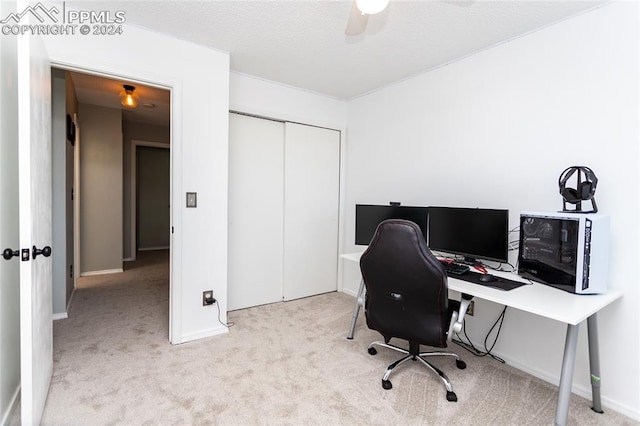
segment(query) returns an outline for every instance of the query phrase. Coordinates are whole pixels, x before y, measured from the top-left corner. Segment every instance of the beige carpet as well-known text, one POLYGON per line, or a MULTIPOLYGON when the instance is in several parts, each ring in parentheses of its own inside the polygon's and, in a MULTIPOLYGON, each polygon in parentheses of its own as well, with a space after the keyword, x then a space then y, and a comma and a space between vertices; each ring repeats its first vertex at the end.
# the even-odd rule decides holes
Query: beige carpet
MULTIPOLYGON (((367 345, 380 337, 367 329, 361 314, 354 340, 345 340, 355 298, 338 292, 304 299, 231 312, 228 319, 236 323, 228 334, 177 346, 168 343, 168 311, 167 252, 146 253, 123 273, 84 279, 74 298, 68 319, 54 322, 54 372, 43 418, 43 424, 114 425, 193 424, 247 425, 262 424, 313 425, 376 425, 391 424, 414 425, 553 425, 557 388, 491 359, 474 357, 454 345, 452 349, 462 355, 469 368, 458 371, 452 358, 433 360, 451 377, 459 402, 447 402, 444 388, 439 379, 416 363, 403 366, 391 378, 394 388, 388 391, 381 389, 380 380, 386 365, 397 358, 397 354, 383 349, 374 357, 367 353, 367 345)), ((631 425, 636 423, 610 410, 603 415, 592 413, 588 400, 573 396, 570 409, 570 425, 631 425)))

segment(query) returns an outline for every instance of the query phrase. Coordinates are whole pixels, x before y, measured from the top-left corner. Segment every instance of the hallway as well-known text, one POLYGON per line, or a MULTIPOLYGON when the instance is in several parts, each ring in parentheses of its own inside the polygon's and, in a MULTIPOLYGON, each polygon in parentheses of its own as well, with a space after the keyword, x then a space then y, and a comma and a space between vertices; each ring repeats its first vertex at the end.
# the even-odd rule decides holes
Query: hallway
POLYGON ((84 341, 91 335, 93 344, 110 334, 112 327, 119 327, 124 336, 134 337, 141 334, 156 334, 159 340, 168 343, 169 263, 169 250, 139 252, 137 261, 124 263, 124 273, 82 277, 78 279, 78 285, 70 306, 68 319, 54 322, 54 360, 63 346, 68 347, 69 341, 84 341))

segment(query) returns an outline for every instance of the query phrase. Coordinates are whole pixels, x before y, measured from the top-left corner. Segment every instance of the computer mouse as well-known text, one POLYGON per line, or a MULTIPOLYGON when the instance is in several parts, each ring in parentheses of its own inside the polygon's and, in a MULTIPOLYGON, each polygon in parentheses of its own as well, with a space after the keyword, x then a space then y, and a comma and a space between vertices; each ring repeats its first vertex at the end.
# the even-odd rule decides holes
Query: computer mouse
POLYGON ((497 278, 494 276, 490 274, 481 274, 479 278, 480 281, 483 282, 492 282, 497 281, 497 278))

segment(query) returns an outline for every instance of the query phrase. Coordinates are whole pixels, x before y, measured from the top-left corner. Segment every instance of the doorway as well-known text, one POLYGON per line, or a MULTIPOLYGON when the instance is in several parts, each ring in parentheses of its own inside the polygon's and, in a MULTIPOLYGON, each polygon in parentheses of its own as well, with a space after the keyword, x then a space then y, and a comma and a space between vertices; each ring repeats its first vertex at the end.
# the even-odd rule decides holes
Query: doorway
MULTIPOLYGON (((162 180, 165 194, 171 194, 171 179, 169 163, 171 159, 171 132, 170 128, 171 92, 168 88, 157 87, 103 75, 97 75, 75 70, 53 69, 53 73, 61 74, 65 84, 62 95, 54 92, 54 98, 64 96, 63 112, 71 117, 77 134, 72 149, 77 156, 71 168, 78 179, 63 182, 60 192, 65 194, 64 198, 71 197, 78 213, 74 218, 72 209, 66 209, 64 220, 74 219, 79 236, 63 270, 65 281, 71 275, 74 279, 73 287, 77 289, 77 278, 84 276, 99 276, 122 272, 127 261, 136 259, 137 250, 135 244, 137 228, 136 216, 128 213, 136 209, 137 203, 132 201, 132 194, 136 193, 137 180, 131 154, 134 140, 142 139, 155 140, 165 149, 167 166, 162 180), (125 84, 134 86, 140 100, 137 109, 126 109, 121 105, 119 96, 125 84)), ((63 277, 54 275, 54 292, 60 293, 64 299, 64 316, 54 315, 64 318, 74 295, 61 284, 63 277)), ((164 243, 162 249, 166 251, 170 249, 170 213, 169 202, 165 201, 164 243)), ((54 217, 54 230, 64 219, 54 217)), ((168 268, 170 256, 165 256, 168 268)), ((68 167, 69 157, 68 153, 65 157, 68 167)), ((169 323, 169 341, 171 327, 169 323)), ((167 311, 171 308, 168 302, 167 311)))

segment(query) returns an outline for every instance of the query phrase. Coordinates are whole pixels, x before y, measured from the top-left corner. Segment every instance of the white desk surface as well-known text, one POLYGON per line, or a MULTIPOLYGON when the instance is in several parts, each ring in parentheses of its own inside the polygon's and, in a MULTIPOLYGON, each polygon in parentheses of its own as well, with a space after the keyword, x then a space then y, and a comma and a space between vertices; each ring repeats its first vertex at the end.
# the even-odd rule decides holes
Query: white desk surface
MULTIPOLYGON (((549 286, 534 282, 533 284, 514 273, 490 271, 491 275, 500 276, 510 280, 526 282, 527 284, 512 290, 507 291, 460 280, 450 276, 448 282, 449 289, 455 291, 472 295, 479 298, 562 322, 567 324, 576 325, 617 299, 622 297, 622 292, 610 288, 605 294, 591 295, 577 295, 549 286)), ((362 252, 343 254, 339 257, 352 261, 359 262, 362 252)))

